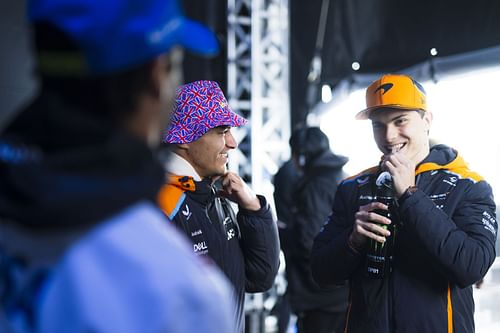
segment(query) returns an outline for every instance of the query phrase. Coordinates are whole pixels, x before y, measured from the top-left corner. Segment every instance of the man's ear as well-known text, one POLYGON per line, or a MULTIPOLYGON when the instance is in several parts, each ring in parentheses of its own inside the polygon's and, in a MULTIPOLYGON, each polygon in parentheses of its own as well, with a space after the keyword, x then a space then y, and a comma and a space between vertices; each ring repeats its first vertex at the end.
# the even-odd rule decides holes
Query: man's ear
POLYGON ((189 155, 188 153, 189 149, 189 144, 187 143, 176 143, 178 144, 174 144, 173 151, 173 152, 182 157, 186 159, 188 159, 189 155))
POLYGON ((433 119, 433 115, 432 112, 428 111, 427 110, 424 114, 424 121, 426 122, 427 128, 426 130, 429 131, 432 124, 433 119))

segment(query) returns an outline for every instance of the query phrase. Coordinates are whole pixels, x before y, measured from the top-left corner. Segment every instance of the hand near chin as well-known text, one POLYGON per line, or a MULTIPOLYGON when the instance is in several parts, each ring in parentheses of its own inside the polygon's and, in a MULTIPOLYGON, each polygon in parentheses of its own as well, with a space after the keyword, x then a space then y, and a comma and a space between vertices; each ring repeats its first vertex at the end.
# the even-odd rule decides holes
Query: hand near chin
POLYGON ((393 187, 397 197, 400 197, 405 191, 408 187, 415 185, 415 170, 416 166, 415 163, 403 154, 399 152, 400 153, 394 153, 384 156, 384 159, 382 163, 384 169, 387 170, 391 174, 393 183, 393 187))
POLYGON ((227 172, 220 178, 222 187, 218 192, 219 195, 228 199, 238 204, 242 208, 249 210, 256 211, 261 208, 259 200, 256 195, 253 191, 243 180, 240 176, 233 172, 227 172))

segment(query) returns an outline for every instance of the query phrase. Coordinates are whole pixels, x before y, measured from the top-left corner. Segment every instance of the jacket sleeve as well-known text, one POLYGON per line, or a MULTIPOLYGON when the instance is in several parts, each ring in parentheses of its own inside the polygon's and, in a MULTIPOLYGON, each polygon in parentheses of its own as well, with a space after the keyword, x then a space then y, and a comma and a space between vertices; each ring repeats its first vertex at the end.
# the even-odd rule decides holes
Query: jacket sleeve
POLYGON ((418 241, 412 243, 424 248, 423 253, 427 253, 431 256, 431 260, 436 263, 450 281, 463 288, 471 285, 479 280, 485 275, 495 258, 495 246, 497 229, 496 214, 496 206, 494 202, 491 188, 485 181, 480 181, 466 188, 456 207, 455 211, 449 216, 441 209, 437 207, 434 203, 423 191, 419 190, 403 202, 400 208, 400 212, 404 226, 418 241))
POLYGON ((246 282, 245 289, 248 292, 262 292, 267 290, 272 287, 279 267, 279 254, 280 248, 276 223, 273 218, 270 207, 266 200, 263 196, 258 196, 262 207, 259 211, 255 212, 240 208, 237 217, 241 234, 240 242, 244 257, 245 263, 246 282))
POLYGON ((342 183, 339 187, 335 196, 332 212, 319 234, 315 238, 311 254, 311 268, 314 280, 321 285, 342 284, 344 281, 349 279, 352 274, 363 262, 364 255, 349 247, 347 240, 353 228, 354 216, 356 208, 353 203, 356 203, 355 194, 349 183, 342 183))

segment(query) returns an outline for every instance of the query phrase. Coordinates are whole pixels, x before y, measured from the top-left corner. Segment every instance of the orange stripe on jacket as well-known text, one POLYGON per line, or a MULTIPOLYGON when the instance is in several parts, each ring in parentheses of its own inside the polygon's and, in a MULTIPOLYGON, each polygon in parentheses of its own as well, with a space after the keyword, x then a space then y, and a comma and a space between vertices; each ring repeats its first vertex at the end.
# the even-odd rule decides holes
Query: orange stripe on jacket
POLYGON ((458 175, 463 178, 470 179, 476 182, 483 180, 483 177, 476 173, 470 170, 461 156, 457 156, 453 161, 445 165, 441 165, 434 163, 424 163, 418 166, 416 170, 416 174, 419 174, 428 171, 444 169, 458 175))
POLYGON ((350 180, 354 179, 363 175, 374 174, 377 172, 378 172, 379 167, 378 166, 374 166, 374 167, 369 168, 362 171, 352 176, 348 177, 342 181, 350 180))
POLYGON ((451 288, 449 284, 448 283, 447 300, 447 304, 448 322, 448 333, 453 333, 453 310, 451 296, 451 288))
POLYGON ((163 186, 160 190, 157 197, 157 201, 159 206, 166 215, 171 219, 174 217, 183 201, 184 201, 185 191, 195 191, 195 184, 193 178, 185 176, 169 175, 168 179, 168 183, 163 186))

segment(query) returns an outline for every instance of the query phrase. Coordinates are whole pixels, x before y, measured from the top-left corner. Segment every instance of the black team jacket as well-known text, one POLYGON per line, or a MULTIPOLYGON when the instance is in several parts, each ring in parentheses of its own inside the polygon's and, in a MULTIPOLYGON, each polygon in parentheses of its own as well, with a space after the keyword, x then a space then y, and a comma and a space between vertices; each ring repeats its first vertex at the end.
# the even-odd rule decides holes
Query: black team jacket
POLYGON ((237 308, 235 312, 235 316, 238 332, 244 333, 244 308, 245 292, 253 293, 266 291, 272 286, 279 267, 279 243, 276 223, 273 218, 270 207, 263 196, 258 196, 261 204, 261 209, 254 212, 240 208, 236 215, 232 209, 228 200, 218 197, 210 179, 205 179, 201 181, 194 181, 192 177, 171 175, 167 185, 160 191, 159 198, 160 206, 172 222, 186 234, 192 245, 194 254, 210 257, 226 275, 235 288, 237 308))
POLYGON ((457 333, 474 332, 474 306, 472 285, 484 276, 495 259, 495 243, 497 235, 496 208, 490 186, 477 174, 470 171, 461 157, 452 149, 443 145, 439 145, 432 148, 428 157, 416 167, 416 178, 417 192, 399 202, 392 273, 384 279, 371 279, 365 275, 365 250, 357 251, 348 245, 348 237, 353 227, 355 213, 359 207, 371 201, 370 188, 379 170, 374 167, 343 182, 338 190, 329 220, 315 240, 312 255, 312 270, 314 278, 320 283, 329 284, 348 279, 351 287, 346 332, 452 332, 457 333))

